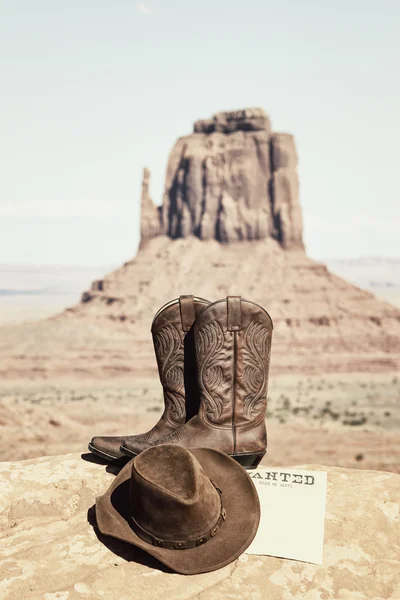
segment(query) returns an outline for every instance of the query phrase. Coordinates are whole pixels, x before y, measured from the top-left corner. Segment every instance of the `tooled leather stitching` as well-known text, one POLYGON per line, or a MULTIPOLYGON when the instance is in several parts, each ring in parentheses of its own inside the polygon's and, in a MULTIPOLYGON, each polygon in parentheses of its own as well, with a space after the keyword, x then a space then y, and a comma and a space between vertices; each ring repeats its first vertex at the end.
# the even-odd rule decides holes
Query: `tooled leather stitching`
POLYGON ((244 368, 243 373, 243 383, 244 387, 247 391, 244 401, 244 415, 252 417, 264 409, 263 405, 266 400, 266 395, 268 379, 268 371, 271 348, 271 339, 270 332, 263 324, 257 323, 253 320, 249 325, 244 336, 243 359, 244 368))
POLYGON ((184 422, 186 413, 184 389, 184 366, 183 368, 184 354, 183 342, 179 331, 172 324, 168 324, 154 333, 154 343, 158 362, 160 369, 160 379, 164 390, 165 410, 166 416, 175 422, 184 422))
POLYGON ((136 436, 131 436, 134 437, 134 441, 151 441, 152 435, 152 430, 153 432, 152 428, 151 430, 145 433, 134 435, 136 436))
POLYGON ((155 441, 152 445, 154 445, 154 446, 163 444, 168 443, 178 443, 183 440, 186 436, 186 432, 187 430, 183 426, 174 431, 167 435, 155 441))
POLYGON ((218 393, 224 382, 224 373, 222 367, 218 363, 223 357, 224 334, 219 322, 215 321, 205 325, 198 330, 196 343, 198 358, 199 384, 201 391, 201 397, 208 419, 211 421, 218 419, 222 413, 224 402, 219 393, 218 393))
MULTIPOLYGON (((185 440, 193 434, 193 429, 188 429, 186 425, 182 425, 181 427, 163 437, 152 442, 152 445, 159 445, 167 443, 179 443, 185 440)), ((227 425, 216 425, 210 421, 206 420, 207 427, 211 427, 220 430, 222 429, 227 431, 231 431, 231 422, 227 425)))

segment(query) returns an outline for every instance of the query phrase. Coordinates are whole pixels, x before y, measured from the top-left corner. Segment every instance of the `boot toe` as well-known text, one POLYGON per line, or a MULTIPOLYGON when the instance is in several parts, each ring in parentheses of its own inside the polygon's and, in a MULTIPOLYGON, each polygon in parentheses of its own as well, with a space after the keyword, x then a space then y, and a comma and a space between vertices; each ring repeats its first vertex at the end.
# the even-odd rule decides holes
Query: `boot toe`
POLYGON ((129 438, 122 441, 120 448, 121 453, 126 456, 126 455, 131 457, 135 456, 153 445, 149 440, 140 439, 140 436, 133 436, 129 438))
POLYGON ((93 453, 107 460, 111 460, 118 459, 124 456, 120 450, 120 446, 124 439, 123 437, 106 437, 96 436, 98 437, 93 437, 89 445, 89 450, 93 453))

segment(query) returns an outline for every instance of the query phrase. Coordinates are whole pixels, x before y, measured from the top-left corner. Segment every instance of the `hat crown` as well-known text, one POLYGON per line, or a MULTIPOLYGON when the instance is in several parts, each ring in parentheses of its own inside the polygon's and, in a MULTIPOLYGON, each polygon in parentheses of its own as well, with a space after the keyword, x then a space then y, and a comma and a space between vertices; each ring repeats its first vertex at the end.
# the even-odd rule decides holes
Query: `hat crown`
POLYGON ((162 540, 185 541, 196 539, 212 529, 221 515, 221 498, 214 484, 210 480, 193 454, 180 446, 163 444, 165 445, 152 447, 138 455, 133 462, 130 486, 130 508, 134 523, 148 534, 162 540))

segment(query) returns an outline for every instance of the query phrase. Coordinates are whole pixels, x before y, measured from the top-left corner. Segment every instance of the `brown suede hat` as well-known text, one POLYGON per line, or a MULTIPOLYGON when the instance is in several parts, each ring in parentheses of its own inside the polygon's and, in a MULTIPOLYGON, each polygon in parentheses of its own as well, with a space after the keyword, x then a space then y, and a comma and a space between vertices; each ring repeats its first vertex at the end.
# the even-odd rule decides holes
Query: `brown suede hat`
POLYGON ((248 474, 238 463, 224 453, 213 449, 199 448, 188 450, 174 444, 165 444, 148 448, 132 460, 122 469, 107 492, 96 500, 96 516, 99 529, 102 533, 132 544, 144 550, 174 571, 184 574, 196 574, 216 570, 232 562, 247 549, 257 532, 260 516, 260 507, 257 492, 248 474))

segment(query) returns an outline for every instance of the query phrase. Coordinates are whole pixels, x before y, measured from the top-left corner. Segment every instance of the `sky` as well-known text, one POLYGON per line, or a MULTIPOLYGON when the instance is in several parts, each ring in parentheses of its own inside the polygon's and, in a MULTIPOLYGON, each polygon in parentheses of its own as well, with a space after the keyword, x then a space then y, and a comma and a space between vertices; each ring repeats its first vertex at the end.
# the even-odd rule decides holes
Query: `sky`
POLYGON ((145 165, 151 170, 151 194, 156 204, 161 202, 166 162, 175 138, 191 133, 194 120, 210 117, 214 112, 261 106, 270 115, 273 129, 294 134, 299 156, 300 199, 303 209, 306 247, 310 257, 354 258, 364 256, 400 257, 400 209, 399 186, 400 139, 400 4, 399 0, 147 0, 0 0, 0 263, 101 265, 122 263, 135 255, 139 237, 139 208, 142 170, 145 165))

